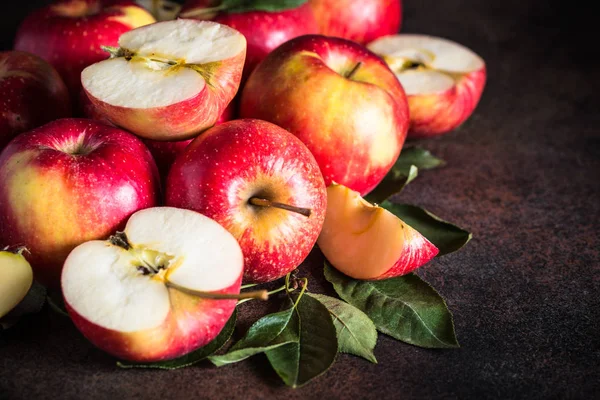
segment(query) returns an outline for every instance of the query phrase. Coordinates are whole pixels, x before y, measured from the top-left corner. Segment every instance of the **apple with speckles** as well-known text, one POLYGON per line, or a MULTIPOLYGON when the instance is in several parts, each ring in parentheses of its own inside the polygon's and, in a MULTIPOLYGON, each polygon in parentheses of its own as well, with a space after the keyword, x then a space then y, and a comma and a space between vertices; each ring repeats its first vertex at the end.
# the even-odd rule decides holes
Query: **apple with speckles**
POLYGON ((123 225, 132 212, 157 205, 160 195, 160 191, 157 168, 149 151, 140 139, 127 132, 92 120, 76 119, 60 119, 19 135, 0 153, 0 247, 7 245, 23 245, 30 249, 26 256, 30 262, 37 280, 46 285, 54 288, 59 285, 61 268, 69 252, 77 245, 89 240, 105 238, 123 225))
POLYGON ((55 67, 65 82, 73 99, 77 99, 81 88, 80 73, 87 66, 104 59, 108 58, 109 54, 102 50, 101 46, 115 46, 120 35, 132 29, 155 22, 151 14, 133 1, 105 0, 58 0, 33 12, 22 21, 16 34, 14 49, 28 52, 38 55, 55 67))
POLYGON ((166 186, 166 205, 197 211, 217 221, 237 238, 241 246, 245 261, 244 278, 245 282, 267 282, 280 278, 299 266, 312 249, 321 230, 325 215, 326 203, 326 191, 322 175, 314 158, 306 146, 296 137, 278 126, 264 121, 249 119, 242 119, 228 122, 210 129, 198 137, 178 156, 169 173, 166 186))
POLYGON ((363 194, 368 193, 381 181, 397 159, 405 140, 409 124, 408 104, 402 86, 383 60, 363 46, 348 40, 318 35, 306 35, 284 43, 267 56, 252 73, 241 92, 240 117, 262 119, 276 124, 296 135, 309 148, 319 164, 327 185, 333 181, 347 186, 363 194))
POLYGON ((29 53, 17 51, 0 52, 0 91, 3 95, 0 99, 0 151, 4 148, 8 142, 18 134, 35 128, 53 120, 71 116, 71 106, 69 94, 64 83, 54 68, 41 58, 29 53))

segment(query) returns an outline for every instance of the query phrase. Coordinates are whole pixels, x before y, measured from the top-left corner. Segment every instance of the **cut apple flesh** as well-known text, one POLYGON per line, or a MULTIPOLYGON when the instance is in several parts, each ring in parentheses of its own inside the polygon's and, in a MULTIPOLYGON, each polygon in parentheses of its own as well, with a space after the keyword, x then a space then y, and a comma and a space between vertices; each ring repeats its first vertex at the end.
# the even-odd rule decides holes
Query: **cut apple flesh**
POLYGON ((0 317, 5 315, 21 302, 28 292, 33 282, 33 275, 31 267, 23 255, 6 251, 0 251, 0 317))
POLYGON ((229 288, 241 279, 243 264, 242 252, 235 238, 215 221, 196 212, 168 207, 158 207, 135 212, 128 221, 123 235, 116 235, 108 241, 89 241, 75 248, 65 262, 62 277, 62 286, 65 302, 83 318, 103 328, 121 332, 135 332, 159 327, 170 313, 171 305, 169 282, 193 291, 214 292, 229 288))
POLYGON ((406 274, 428 262, 438 253, 438 249, 423 236, 387 210, 369 203, 362 198, 360 194, 342 185, 333 184, 327 188, 327 209, 324 226, 317 242, 323 253, 332 266, 352 278, 366 280, 383 279, 406 274))
POLYGON ((457 78, 469 73, 481 70, 485 65, 483 60, 471 50, 457 43, 446 39, 424 35, 403 34, 382 37, 368 44, 369 49, 384 58, 387 63, 403 85, 407 95, 426 94, 431 94, 443 92, 453 87, 457 78))

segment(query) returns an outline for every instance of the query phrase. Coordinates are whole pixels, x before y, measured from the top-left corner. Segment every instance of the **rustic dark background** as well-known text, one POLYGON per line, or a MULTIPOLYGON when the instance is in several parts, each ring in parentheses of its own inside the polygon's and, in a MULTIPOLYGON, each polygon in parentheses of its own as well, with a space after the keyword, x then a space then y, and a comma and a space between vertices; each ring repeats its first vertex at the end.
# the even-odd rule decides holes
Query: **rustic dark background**
MULTIPOLYGON (((320 398, 382 399, 457 398, 589 399, 600 395, 600 269, 599 265, 600 169, 600 85, 597 49, 598 29, 591 12, 577 7, 578 2, 507 0, 490 2, 475 0, 405 0, 404 32, 426 33, 451 38, 475 50, 487 61, 489 80, 479 107, 467 123, 447 137, 420 143, 448 162, 446 168, 423 173, 398 199, 422 206, 473 231, 474 239, 461 251, 436 260, 420 270, 420 274, 442 293, 454 315, 461 349, 439 351, 412 347, 381 335, 375 352, 380 364, 374 365, 356 357, 341 355, 330 371, 304 387, 293 391, 282 384, 261 355, 221 370, 206 364, 178 371, 118 370, 112 359, 89 345, 68 321, 48 311, 24 321, 0 339, 0 399, 241 398, 320 398)), ((17 24, 30 10, 44 1, 9 1, 0 14, 1 49, 10 49, 17 24)), ((304 267, 314 291, 331 291, 320 273, 321 256, 315 251, 304 267)), ((237 335, 262 311, 250 303, 241 309, 243 320, 237 335)))

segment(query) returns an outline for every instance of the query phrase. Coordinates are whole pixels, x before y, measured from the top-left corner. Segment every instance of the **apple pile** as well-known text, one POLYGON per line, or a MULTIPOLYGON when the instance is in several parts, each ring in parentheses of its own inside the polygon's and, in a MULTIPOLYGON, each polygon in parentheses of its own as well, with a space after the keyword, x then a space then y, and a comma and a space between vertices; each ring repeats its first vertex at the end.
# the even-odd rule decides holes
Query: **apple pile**
POLYGON ((407 138, 428 137, 449 132, 464 122, 474 110, 485 86, 486 72, 482 58, 453 41, 422 35, 399 34, 402 14, 401 0, 301 0, 293 1, 189 0, 182 5, 168 1, 58 0, 26 17, 17 32, 14 51, 0 52, 0 87, 7 96, 0 105, 0 249, 0 317, 22 300, 34 279, 61 292, 68 312, 78 329, 96 346, 121 359, 142 362, 170 360, 192 352, 217 338, 241 298, 265 298, 265 291, 240 293, 241 283, 260 284, 290 276, 317 244, 330 264, 345 275, 358 280, 375 281, 406 275, 438 255, 438 248, 415 229, 384 208, 362 199, 383 181, 397 161, 407 138))

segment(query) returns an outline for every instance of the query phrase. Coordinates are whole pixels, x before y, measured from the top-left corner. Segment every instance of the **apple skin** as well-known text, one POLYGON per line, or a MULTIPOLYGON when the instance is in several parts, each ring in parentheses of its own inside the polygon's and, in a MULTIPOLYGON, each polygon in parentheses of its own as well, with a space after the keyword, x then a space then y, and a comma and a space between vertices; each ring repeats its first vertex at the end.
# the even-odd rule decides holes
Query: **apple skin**
POLYGON ((0 104, 0 151, 4 148, 12 138, 18 134, 35 128, 53 120, 71 116, 71 105, 68 91, 64 83, 54 68, 41 58, 32 54, 18 51, 0 52, 0 90, 2 94, 2 100, 0 104))
POLYGON ((14 49, 36 54, 54 66, 65 82, 73 99, 77 99, 81 88, 80 77, 81 72, 85 67, 108 57, 108 53, 102 50, 101 46, 117 46, 118 39, 121 34, 134 28, 155 22, 152 15, 132 1, 98 0, 58 0, 29 14, 21 23, 16 34, 14 49))
POLYGON ((240 114, 241 118, 257 118, 277 124, 300 138, 311 151, 319 164, 327 185, 334 182, 350 187, 363 195, 369 192, 381 181, 397 159, 405 140, 409 124, 408 104, 402 86, 384 61, 361 45, 344 39, 314 35, 307 35, 288 41, 268 55, 250 76, 242 92, 240 114), (350 79, 341 76, 349 73, 358 63, 362 63, 350 79))
POLYGON ((402 0, 308 0, 312 8, 322 35, 340 37, 364 44, 382 36, 398 33, 401 27, 402 17, 402 0))
MULTIPOLYGON (((319 33, 319 29, 311 8, 309 4, 304 4, 296 8, 276 12, 252 11, 237 13, 221 12, 209 19, 231 27, 242 33, 247 38, 247 54, 242 79, 243 83, 255 67, 274 49, 283 43, 291 39, 302 35, 319 33)), ((187 0, 182 9, 180 15, 184 15, 194 9, 212 7, 219 4, 221 0, 187 0)))
MULTIPOLYGON (((237 300, 220 300, 204 299, 185 294, 169 287, 171 310, 164 322, 156 328, 134 332, 119 332, 99 326, 87 320, 79 314, 65 301, 66 308, 74 324, 88 340, 101 349, 121 359, 139 362, 156 362, 176 358, 184 355, 207 344, 217 336, 223 328, 236 307, 237 300)), ((223 293, 238 294, 240 290, 242 275, 231 287, 213 293, 223 293)))
POLYGON ((417 95, 419 94, 407 95, 411 121, 408 136, 410 138, 427 138, 441 135, 456 129, 470 117, 477 106, 484 90, 487 75, 485 66, 482 69, 468 73, 458 77, 454 86, 442 93, 417 95))
POLYGON ((316 241, 325 218, 326 202, 326 189, 318 166, 310 152, 295 136, 275 125, 261 120, 243 119, 228 122, 210 129, 195 139, 175 161, 167 178, 166 191, 166 205, 197 211, 217 221, 237 239, 244 255, 244 282, 269 282, 285 275, 297 267, 306 258, 316 241), (250 205, 248 201, 252 196, 261 196, 269 200, 313 210, 310 217, 272 207, 259 207, 250 205))
POLYGON ((35 278, 47 286, 55 287, 59 286, 62 264, 71 250, 83 242, 95 239, 103 239, 123 226, 132 213, 141 209, 156 206, 160 197, 158 171, 149 151, 141 141, 132 134, 95 121, 80 119, 61 119, 17 136, 0 154, 0 245, 17 244, 26 246, 31 253, 26 255, 34 271, 35 278))

